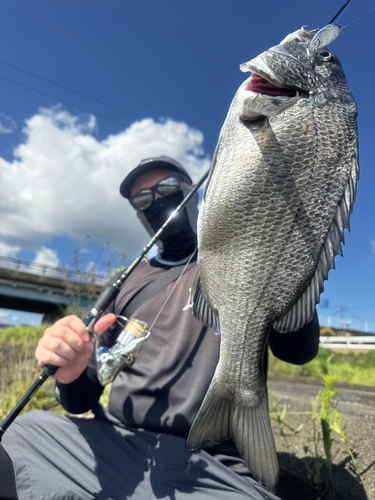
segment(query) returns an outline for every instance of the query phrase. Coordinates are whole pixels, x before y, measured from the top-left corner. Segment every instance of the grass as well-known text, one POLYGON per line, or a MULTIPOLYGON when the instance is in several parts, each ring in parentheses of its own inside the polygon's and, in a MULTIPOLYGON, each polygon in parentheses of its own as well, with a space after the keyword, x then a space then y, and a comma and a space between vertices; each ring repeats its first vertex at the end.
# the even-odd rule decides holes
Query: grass
MULTIPOLYGON (((35 350, 38 340, 42 337, 44 330, 50 325, 44 325, 40 327, 28 327, 6 328, 0 332, 0 420, 5 418, 34 382, 40 374, 41 370, 38 366, 34 357, 35 350)), ((48 410, 58 414, 66 413, 56 400, 54 396, 54 378, 49 378, 38 390, 27 404, 20 414, 35 410, 48 410)), ((106 386, 100 401, 104 406, 108 405, 110 386, 106 386)))
POLYGON ((356 482, 363 487, 361 475, 358 470, 356 457, 360 454, 354 447, 356 438, 349 437, 343 415, 338 409, 339 398, 335 397, 338 393, 334 387, 331 371, 335 355, 330 355, 326 361, 325 374, 321 376, 322 387, 311 401, 311 411, 289 411, 287 403, 277 400, 271 405, 270 418, 277 423, 280 435, 290 457, 288 463, 284 462, 284 472, 287 471, 289 480, 291 475, 295 477, 300 477, 305 485, 306 498, 310 498, 310 490, 316 500, 341 498, 343 484, 337 477, 338 470, 345 469, 356 482), (298 440, 292 438, 299 434, 298 440), (299 461, 294 460, 299 456, 299 461))
POLYGON ((299 366, 286 363, 278 359, 270 353, 269 366, 269 373, 283 377, 307 377, 321 380, 323 376, 327 373, 327 359, 334 353, 333 359, 330 363, 330 374, 335 383, 345 383, 354 385, 375 386, 375 350, 356 351, 344 350, 333 350, 320 348, 318 354, 315 359, 308 363, 299 366))
MULTIPOLYGON (((292 471, 294 481, 297 473, 302 477, 303 491, 306 498, 312 498, 309 494, 310 490, 318 495, 313 497, 323 500, 327 492, 331 494, 336 486, 332 484, 331 468, 334 455, 341 445, 352 464, 351 473, 360 482, 360 477, 356 472, 355 453, 349 444, 345 426, 341 421, 341 416, 336 407, 337 401, 332 399, 336 393, 333 388, 333 382, 363 385, 373 385, 375 381, 375 351, 336 351, 332 358, 332 350, 320 348, 316 359, 300 367, 280 361, 270 353, 269 373, 283 377, 309 377, 323 382, 323 388, 312 402, 312 409, 307 412, 289 412, 287 405, 276 402, 272 405, 270 415, 279 425, 280 434, 286 442, 290 460, 297 454, 296 450, 302 447, 304 456, 285 471, 292 471), (291 436, 298 433, 298 440, 292 449, 291 436)), ((20 327, 6 329, 0 332, 0 420, 6 417, 39 375, 41 371, 34 358, 35 347, 45 328, 20 327)), ((47 410, 57 413, 66 413, 56 401, 53 394, 54 382, 53 378, 49 378, 34 395, 21 413, 33 410, 47 410)), ((108 404, 110 384, 105 387, 100 401, 104 407, 108 404)))
MULTIPOLYGON (((34 359, 35 343, 27 338, 21 342, 0 343, 0 419, 5 418, 37 378, 41 371, 34 359)), ((52 378, 46 381, 28 403, 26 407, 22 412, 23 413, 33 410, 50 410, 60 414, 64 411, 54 398, 54 382, 52 378)))
POLYGON ((24 342, 32 342, 36 344, 43 334, 45 329, 50 325, 45 325, 38 327, 26 326, 14 327, 10 327, 3 329, 0 333, 0 343, 9 342, 17 342, 15 343, 24 342))
MULTIPOLYGON (((48 324, 40 327, 28 327, 6 328, 0 332, 0 419, 5 417, 40 374, 40 370, 37 366, 34 356, 35 347, 48 324)), ((373 386, 375 382, 375 351, 336 351, 333 360, 330 364, 330 374, 335 383, 343 383, 373 386)), ((313 361, 301 366, 292 365, 278 360, 270 352, 269 373, 283 377, 308 377, 320 380, 326 374, 328 358, 333 354, 331 350, 320 348, 317 356, 313 361)), ((44 410, 49 410, 59 413, 63 412, 62 408, 56 402, 53 393, 54 382, 52 378, 46 381, 33 397, 23 412, 37 409, 44 410)), ((110 386, 106 386, 100 402, 105 406, 108 402, 110 386)))

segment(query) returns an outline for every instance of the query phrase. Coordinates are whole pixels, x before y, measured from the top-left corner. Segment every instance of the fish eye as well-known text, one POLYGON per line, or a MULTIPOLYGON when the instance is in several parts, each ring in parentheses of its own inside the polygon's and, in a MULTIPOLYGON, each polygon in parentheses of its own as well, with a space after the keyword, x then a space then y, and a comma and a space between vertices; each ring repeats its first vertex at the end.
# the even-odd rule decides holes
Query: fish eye
POLYGON ((333 59, 333 55, 329 52, 327 51, 323 51, 319 53, 319 55, 323 60, 327 62, 332 60, 333 59))

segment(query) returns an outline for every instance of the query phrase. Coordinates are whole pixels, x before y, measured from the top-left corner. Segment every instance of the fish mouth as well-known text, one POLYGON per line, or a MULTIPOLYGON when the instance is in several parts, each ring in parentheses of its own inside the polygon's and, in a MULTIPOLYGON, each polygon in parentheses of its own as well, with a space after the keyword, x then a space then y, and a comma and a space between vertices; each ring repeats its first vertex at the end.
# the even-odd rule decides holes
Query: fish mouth
POLYGON ((284 88, 279 86, 273 83, 267 79, 265 77, 253 72, 251 77, 248 81, 245 89, 256 93, 271 96, 280 96, 295 97, 300 89, 284 88))

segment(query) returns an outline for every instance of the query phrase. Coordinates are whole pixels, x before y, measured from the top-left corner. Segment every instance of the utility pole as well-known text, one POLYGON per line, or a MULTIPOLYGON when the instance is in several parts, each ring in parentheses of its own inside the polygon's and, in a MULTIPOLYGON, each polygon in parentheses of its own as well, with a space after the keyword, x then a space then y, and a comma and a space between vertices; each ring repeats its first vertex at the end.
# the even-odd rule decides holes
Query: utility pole
MULTIPOLYGON (((345 321, 344 318, 344 313, 347 309, 346 307, 342 305, 337 305, 339 306, 336 306, 338 310, 340 318, 340 325, 342 328, 349 329, 351 325, 351 322, 348 320, 345 321)), ((347 332, 343 332, 344 334, 347 332)))

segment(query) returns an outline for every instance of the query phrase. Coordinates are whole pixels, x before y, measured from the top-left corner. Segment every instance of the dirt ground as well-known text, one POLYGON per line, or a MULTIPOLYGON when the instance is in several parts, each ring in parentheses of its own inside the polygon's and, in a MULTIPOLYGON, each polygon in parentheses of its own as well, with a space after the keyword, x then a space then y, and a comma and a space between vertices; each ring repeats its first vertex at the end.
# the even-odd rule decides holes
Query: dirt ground
POLYGON ((321 387, 318 383, 304 380, 293 380, 279 379, 270 377, 269 384, 271 411, 273 402, 287 405, 287 421, 296 428, 302 421, 304 426, 301 432, 294 434, 284 426, 272 421, 280 467, 280 479, 277 491, 282 500, 375 500, 375 390, 356 387, 335 387, 339 392, 337 399, 337 409, 342 415, 342 424, 347 426, 348 443, 353 449, 356 456, 357 468, 353 468, 350 458, 344 447, 336 436, 333 446, 332 482, 330 487, 327 480, 328 476, 323 466, 322 479, 314 484, 315 473, 308 473, 306 465, 314 468, 315 463, 313 450, 313 427, 311 417, 303 412, 311 412, 311 401, 321 387), (303 447, 308 447, 310 451, 305 452, 303 447))

